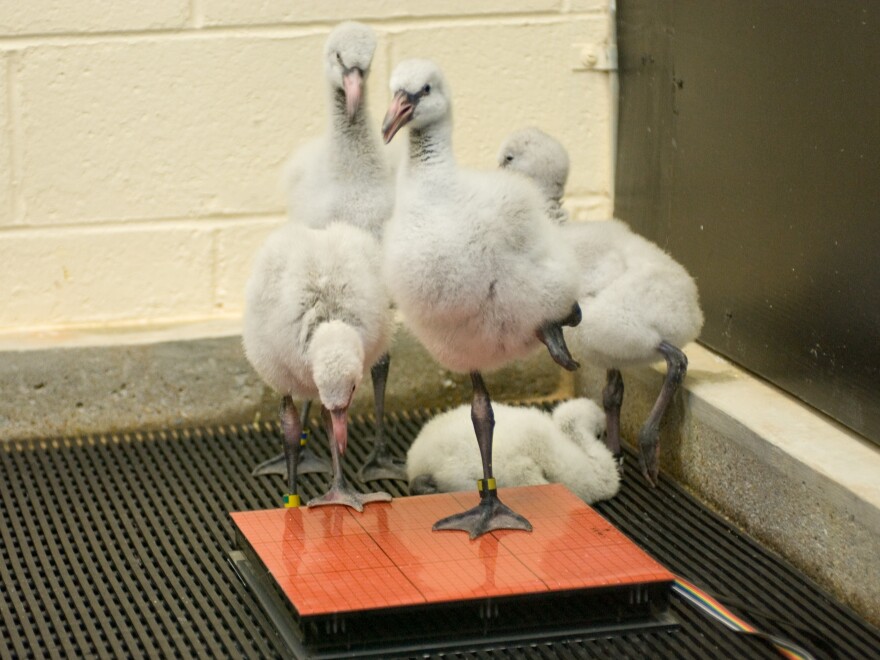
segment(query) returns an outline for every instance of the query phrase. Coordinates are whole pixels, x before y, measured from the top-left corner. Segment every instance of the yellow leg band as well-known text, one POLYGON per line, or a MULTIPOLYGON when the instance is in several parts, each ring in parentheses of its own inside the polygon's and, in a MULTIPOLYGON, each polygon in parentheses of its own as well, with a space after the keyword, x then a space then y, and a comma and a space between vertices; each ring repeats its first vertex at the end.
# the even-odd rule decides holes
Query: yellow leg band
POLYGON ((298 494, 288 494, 283 497, 284 508, 298 508, 300 505, 300 498, 298 494))
POLYGON ((303 431, 300 436, 300 443, 301 447, 305 447, 306 446, 308 441, 309 435, 308 431, 303 431))
POLYGON ((489 491, 497 489, 496 482, 495 478, 490 478, 487 480, 481 479, 477 480, 477 485, 478 491, 482 492, 485 490, 489 491))

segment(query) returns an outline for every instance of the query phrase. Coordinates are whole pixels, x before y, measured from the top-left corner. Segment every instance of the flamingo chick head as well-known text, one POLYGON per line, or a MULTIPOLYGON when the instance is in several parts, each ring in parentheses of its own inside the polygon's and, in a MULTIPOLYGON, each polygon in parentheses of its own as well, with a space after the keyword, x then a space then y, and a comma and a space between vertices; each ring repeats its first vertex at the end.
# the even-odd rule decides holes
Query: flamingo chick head
POLYGON ((392 73, 390 83, 393 99, 384 120, 382 128, 384 141, 388 143, 401 128, 408 124, 415 129, 420 129, 431 124, 451 117, 451 99, 448 85, 438 65, 431 61, 420 59, 409 59, 399 63, 392 73))
POLYGON ((313 378, 317 387, 320 401, 332 416, 334 436, 341 455, 344 454, 347 442, 347 412, 355 392, 363 377, 365 357, 363 341, 355 329, 341 321, 330 321, 320 325, 315 331, 309 347, 309 356, 312 366, 313 378))
POLYGON ((563 196, 570 169, 570 160, 567 151, 559 141, 538 128, 530 127, 511 133, 502 144, 497 157, 498 165, 503 168, 519 172, 533 179, 549 199, 559 199, 563 196))
POLYGON ((606 431, 606 420, 604 411, 592 400, 585 398, 577 398, 560 403, 553 411, 552 418, 557 427, 571 440, 577 445, 584 448, 597 441, 604 442, 606 431))
POLYGON ((344 92, 346 103, 346 112, 349 119, 354 117, 361 105, 364 82, 368 75, 377 43, 375 32, 369 26, 355 22, 344 22, 337 26, 329 35, 324 47, 324 63, 327 80, 333 88, 344 92))

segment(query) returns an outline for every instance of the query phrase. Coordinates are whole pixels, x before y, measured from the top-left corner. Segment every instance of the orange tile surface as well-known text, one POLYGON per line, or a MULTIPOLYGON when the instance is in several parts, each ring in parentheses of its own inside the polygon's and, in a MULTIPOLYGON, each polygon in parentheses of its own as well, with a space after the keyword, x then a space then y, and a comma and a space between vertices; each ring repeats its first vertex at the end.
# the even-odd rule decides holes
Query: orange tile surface
POLYGON ((231 513, 232 519, 299 613, 305 616, 474 599, 633 584, 672 581, 672 575, 563 486, 555 484, 498 490, 502 501, 531 521, 534 532, 496 531, 471 541, 466 533, 455 531, 432 532, 431 525, 438 519, 477 504, 477 492, 398 498, 389 503, 368 504, 362 514, 345 507, 282 509, 231 513))

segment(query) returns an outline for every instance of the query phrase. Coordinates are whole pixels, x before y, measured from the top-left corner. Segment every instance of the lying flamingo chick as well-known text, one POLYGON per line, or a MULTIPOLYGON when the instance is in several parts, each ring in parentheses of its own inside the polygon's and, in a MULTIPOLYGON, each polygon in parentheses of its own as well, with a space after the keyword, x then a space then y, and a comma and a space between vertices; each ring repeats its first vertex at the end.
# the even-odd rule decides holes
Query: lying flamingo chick
MULTIPOLYGON (((704 321, 695 282, 682 266, 655 244, 636 234, 620 220, 571 223, 561 229, 576 253, 580 280, 579 303, 588 312, 579 326, 566 331, 567 337, 583 358, 606 369, 606 386, 603 392, 603 402, 607 416, 607 439, 610 450, 621 460, 619 418, 624 389, 620 367, 652 363, 662 358, 667 362, 667 371, 661 391, 648 418, 639 433, 640 463, 642 471, 652 485, 656 485, 659 468, 659 424, 675 392, 687 373, 687 358, 680 348, 698 337, 704 321)), ((535 128, 514 133, 501 147, 498 160, 501 167, 517 171, 536 180, 547 195, 548 202, 561 210, 559 183, 568 177, 568 157, 560 142, 535 128)))
MULTIPOLYGON (((498 486, 503 487, 562 483, 588 503, 613 497, 619 491, 619 476, 614 458, 603 442, 605 429, 604 412, 592 400, 581 398, 559 404, 551 415, 535 408, 494 404, 496 438, 493 449, 494 470, 498 486)), ((423 427, 407 454, 407 470, 411 494, 459 491, 472 488, 473 482, 482 477, 482 466, 479 452, 473 441, 473 431, 469 406, 462 406, 435 417, 423 427)))
POLYGON ((320 399, 333 457, 333 483, 328 493, 311 501, 309 505, 344 504, 361 511, 366 502, 391 500, 387 493, 360 494, 347 485, 340 465, 347 446, 347 411, 366 370, 387 350, 392 322, 388 298, 380 276, 381 251, 377 241, 367 232, 346 224, 333 224, 320 231, 289 222, 271 234, 258 253, 246 290, 243 336, 245 354, 259 375, 282 395, 282 423, 289 495, 295 498, 298 460, 302 427, 293 399, 320 399))

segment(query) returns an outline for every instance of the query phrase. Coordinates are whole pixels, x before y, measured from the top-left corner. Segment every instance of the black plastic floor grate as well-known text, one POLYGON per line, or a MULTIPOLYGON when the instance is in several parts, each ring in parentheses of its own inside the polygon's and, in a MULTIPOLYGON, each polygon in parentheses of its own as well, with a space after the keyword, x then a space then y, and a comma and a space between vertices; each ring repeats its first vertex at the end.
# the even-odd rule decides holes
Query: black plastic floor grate
MULTIPOLYGON (((0 512, 0 657, 278 657, 282 648, 270 623, 227 559, 234 537, 228 511, 278 507, 282 488, 281 479, 253 479, 249 468, 281 449, 277 424, 94 437, 59 441, 1 443, 0 512)), ((599 511, 667 567, 715 593, 732 597, 768 614, 814 631, 828 642, 836 657, 880 657, 880 632, 825 594, 805 577, 706 510, 669 480, 662 479, 658 491, 649 490, 629 462, 624 487, 616 499, 598 506, 599 511)), ((444 658, 674 657, 679 658, 779 657, 760 641, 739 636, 706 619, 674 597, 673 610, 683 625, 673 632, 651 632, 596 639, 450 651, 444 658)), ((388 415, 389 439, 399 456, 434 410, 388 415)), ((356 418, 350 429, 348 476, 363 459, 374 427, 370 418, 356 418)), ((830 655, 792 630, 750 615, 754 623, 812 646, 822 658, 830 655)), ((306 475, 302 488, 306 496, 320 495, 326 484, 320 476, 306 475)), ((392 495, 405 495, 405 483, 379 482, 392 495)), ((328 453, 321 431, 312 443, 318 453, 328 453)))

